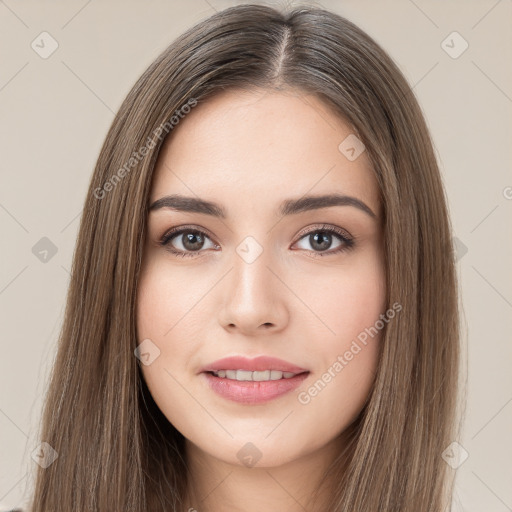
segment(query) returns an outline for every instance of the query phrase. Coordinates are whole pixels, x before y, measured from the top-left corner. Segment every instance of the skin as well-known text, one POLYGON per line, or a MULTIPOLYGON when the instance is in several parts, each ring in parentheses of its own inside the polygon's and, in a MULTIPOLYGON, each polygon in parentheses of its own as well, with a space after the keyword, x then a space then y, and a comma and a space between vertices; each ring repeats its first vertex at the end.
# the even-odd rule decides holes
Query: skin
POLYGON ((353 130, 318 98, 295 90, 229 90, 194 108, 173 130, 157 161, 149 202, 177 193, 214 201, 227 210, 225 220, 202 213, 180 212, 166 208, 150 211, 137 306, 138 342, 149 338, 161 352, 151 364, 141 366, 152 397, 168 419, 185 437, 191 474, 185 510, 209 511, 301 511, 318 484, 320 474, 344 446, 343 433, 359 414, 371 390, 378 360, 380 333, 372 338, 324 388, 305 405, 298 400, 299 393, 309 389, 347 349, 364 329, 374 325, 386 308, 381 204, 378 187, 365 152, 351 162, 337 147, 353 130), (278 357, 311 371, 299 388, 262 405, 238 404, 215 394, 206 384, 200 369, 215 360, 233 355, 278 357), (336 192, 355 197, 375 212, 375 218, 352 205, 334 206, 281 217, 276 211, 282 200, 336 192), (203 247, 193 252, 181 233, 170 242, 177 251, 192 253, 192 257, 178 257, 157 242, 172 228, 186 225, 207 232, 203 247), (309 234, 319 233, 323 224, 344 229, 356 242, 350 250, 334 253, 344 242, 335 235, 323 250, 313 245, 309 234), (250 265, 235 251, 246 236, 254 236, 264 252, 250 265), (245 466, 236 454, 250 441, 262 454, 254 467, 245 466))

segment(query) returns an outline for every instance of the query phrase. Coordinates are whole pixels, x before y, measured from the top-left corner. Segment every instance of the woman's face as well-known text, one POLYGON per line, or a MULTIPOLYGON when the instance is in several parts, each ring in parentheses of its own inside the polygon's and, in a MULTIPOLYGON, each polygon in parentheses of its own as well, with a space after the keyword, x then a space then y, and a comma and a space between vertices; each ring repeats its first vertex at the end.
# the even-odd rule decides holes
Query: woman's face
POLYGON ((250 92, 228 91, 192 109, 173 130, 159 157, 151 189, 148 228, 138 298, 137 325, 143 374, 153 398, 167 419, 182 433, 196 452, 233 464, 276 466, 328 448, 360 412, 372 386, 378 357, 381 317, 385 310, 385 276, 379 193, 366 153, 350 129, 316 97, 298 92, 256 91, 250 92), (312 198, 337 195, 339 199, 316 201, 312 198), (246 359, 215 363, 221 359, 234 356, 246 359), (217 376, 206 370, 219 369, 217 376))

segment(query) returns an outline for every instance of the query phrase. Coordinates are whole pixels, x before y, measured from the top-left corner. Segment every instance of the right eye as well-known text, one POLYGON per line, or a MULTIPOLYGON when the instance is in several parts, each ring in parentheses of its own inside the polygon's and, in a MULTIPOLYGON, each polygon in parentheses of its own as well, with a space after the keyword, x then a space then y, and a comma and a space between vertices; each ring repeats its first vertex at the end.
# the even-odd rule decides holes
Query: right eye
POLYGON ((203 231, 198 229, 185 227, 181 227, 179 228, 174 228, 165 234, 160 241, 161 245, 166 247, 168 251, 177 256, 184 257, 194 257, 195 253, 199 253, 204 247, 206 240, 210 240, 210 247, 205 248, 218 248, 218 245, 212 242, 209 236, 203 231))

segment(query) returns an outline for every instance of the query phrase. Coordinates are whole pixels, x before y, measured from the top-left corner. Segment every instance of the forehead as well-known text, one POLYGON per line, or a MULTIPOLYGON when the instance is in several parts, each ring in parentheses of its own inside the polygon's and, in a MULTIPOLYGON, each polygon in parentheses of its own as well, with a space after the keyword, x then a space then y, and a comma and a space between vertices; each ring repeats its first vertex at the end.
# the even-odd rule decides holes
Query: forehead
POLYGON ((344 141, 353 141, 354 134, 350 126, 330 110, 328 106, 315 96, 298 91, 276 91, 260 90, 248 91, 228 90, 195 107, 174 127, 161 152, 155 170, 150 202, 173 192, 211 198, 226 205, 229 214, 230 208, 262 208, 268 203, 270 208, 283 198, 311 194, 340 193, 354 196, 364 201, 377 213, 380 209, 378 187, 365 150, 355 159, 347 158, 344 141))

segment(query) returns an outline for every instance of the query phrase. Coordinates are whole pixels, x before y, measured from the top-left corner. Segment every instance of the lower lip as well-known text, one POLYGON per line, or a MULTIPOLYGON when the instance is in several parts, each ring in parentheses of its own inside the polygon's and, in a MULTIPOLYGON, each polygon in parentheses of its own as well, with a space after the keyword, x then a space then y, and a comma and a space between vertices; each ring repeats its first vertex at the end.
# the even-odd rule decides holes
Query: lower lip
POLYGON ((271 381, 240 381, 224 378, 217 377, 210 373, 204 372, 203 374, 212 390, 224 398, 240 403, 251 404, 260 404, 271 400, 290 392, 298 387, 308 376, 309 372, 302 373, 290 378, 271 381))

